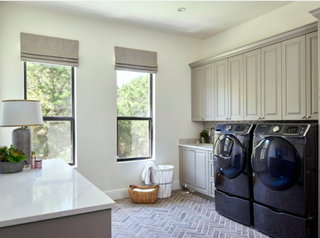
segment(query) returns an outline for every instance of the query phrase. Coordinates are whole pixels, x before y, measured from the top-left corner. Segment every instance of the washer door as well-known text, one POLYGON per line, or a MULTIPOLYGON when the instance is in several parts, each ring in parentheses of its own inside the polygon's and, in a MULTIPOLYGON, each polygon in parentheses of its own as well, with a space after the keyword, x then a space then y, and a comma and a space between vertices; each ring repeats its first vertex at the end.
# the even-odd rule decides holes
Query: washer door
POLYGON ((245 162, 245 152, 241 144, 237 138, 231 135, 223 134, 217 138, 214 148, 214 156, 217 163, 218 169, 223 176, 229 179, 233 179, 240 175, 245 168, 246 163, 245 162))
POLYGON ((253 172, 255 172, 263 184, 264 185, 272 190, 281 191, 291 188, 297 181, 299 177, 301 169, 301 164, 299 155, 295 148, 286 140, 280 137, 266 137, 255 147, 252 153, 251 161, 253 172))

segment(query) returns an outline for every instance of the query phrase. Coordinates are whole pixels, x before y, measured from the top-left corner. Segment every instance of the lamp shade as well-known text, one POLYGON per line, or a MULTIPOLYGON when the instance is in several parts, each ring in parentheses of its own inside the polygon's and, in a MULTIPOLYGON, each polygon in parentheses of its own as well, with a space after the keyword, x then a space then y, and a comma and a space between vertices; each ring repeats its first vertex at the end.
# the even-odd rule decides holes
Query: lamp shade
POLYGON ((3 100, 2 103, 1 118, 1 122, 0 126, 5 127, 9 127, 30 126, 43 125, 43 120, 41 110, 40 101, 34 100, 3 100))

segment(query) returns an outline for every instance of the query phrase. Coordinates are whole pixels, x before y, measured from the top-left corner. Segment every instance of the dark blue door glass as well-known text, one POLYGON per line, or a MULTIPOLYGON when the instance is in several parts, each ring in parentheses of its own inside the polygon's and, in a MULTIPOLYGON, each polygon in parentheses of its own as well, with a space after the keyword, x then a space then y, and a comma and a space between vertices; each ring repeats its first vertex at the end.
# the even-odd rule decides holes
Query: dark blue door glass
POLYGON ((268 137, 264 139, 254 148, 251 159, 252 167, 253 170, 257 175, 263 184, 267 187, 273 190, 280 191, 288 189, 294 185, 297 181, 299 177, 301 169, 301 165, 299 156, 295 148, 286 140, 282 138, 278 137, 268 137))
POLYGON ((214 150, 215 161, 217 161, 217 165, 221 174, 228 179, 232 179, 236 177, 244 170, 245 166, 245 154, 242 146, 240 142, 234 137, 230 135, 221 135, 216 141, 215 145, 214 150))

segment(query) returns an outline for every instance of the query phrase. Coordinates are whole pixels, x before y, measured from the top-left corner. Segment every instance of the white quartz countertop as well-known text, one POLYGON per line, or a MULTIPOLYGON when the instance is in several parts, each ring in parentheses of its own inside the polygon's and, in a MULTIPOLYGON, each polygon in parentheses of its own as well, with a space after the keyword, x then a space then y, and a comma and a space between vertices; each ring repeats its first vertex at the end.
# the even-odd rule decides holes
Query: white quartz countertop
POLYGON ((196 149, 200 149, 205 150, 213 151, 213 144, 211 143, 201 143, 199 144, 193 143, 189 144, 179 144, 179 146, 188 147, 196 149))
POLYGON ((21 172, 8 174, 0 174, 0 227, 4 227, 38 221, 97 211, 114 208, 115 202, 64 161, 60 159, 54 159, 52 160, 43 160, 42 169, 25 169, 21 172))

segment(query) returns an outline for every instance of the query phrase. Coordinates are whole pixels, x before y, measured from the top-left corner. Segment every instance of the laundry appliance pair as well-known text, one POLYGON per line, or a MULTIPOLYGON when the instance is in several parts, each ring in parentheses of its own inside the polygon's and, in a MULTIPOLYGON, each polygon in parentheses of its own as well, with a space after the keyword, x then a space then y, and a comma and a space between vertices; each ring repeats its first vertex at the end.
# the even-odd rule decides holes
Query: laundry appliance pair
POLYGON ((217 212, 225 216, 248 226, 252 226, 270 236, 278 238, 302 238, 317 237, 318 195, 318 124, 242 124, 230 123, 228 124, 218 124, 215 130, 215 140, 213 148, 214 153, 215 179, 215 199, 217 212))

